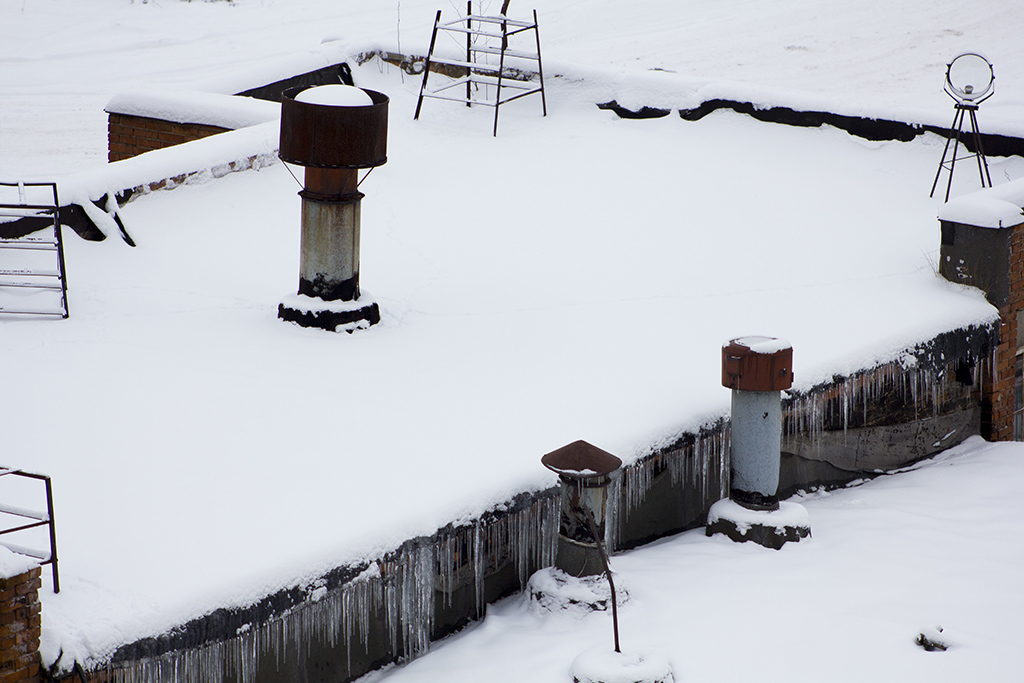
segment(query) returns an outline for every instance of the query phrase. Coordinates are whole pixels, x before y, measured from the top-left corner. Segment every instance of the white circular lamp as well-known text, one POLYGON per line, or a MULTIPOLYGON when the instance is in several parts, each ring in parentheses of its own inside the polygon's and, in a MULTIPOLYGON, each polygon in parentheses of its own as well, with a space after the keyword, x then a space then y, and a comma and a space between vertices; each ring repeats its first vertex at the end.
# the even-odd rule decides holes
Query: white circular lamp
POLYGON ((975 52, 965 52, 957 56, 948 64, 944 89, 947 94, 959 103, 972 104, 976 105, 992 96, 994 92, 994 71, 991 62, 982 54, 975 52))

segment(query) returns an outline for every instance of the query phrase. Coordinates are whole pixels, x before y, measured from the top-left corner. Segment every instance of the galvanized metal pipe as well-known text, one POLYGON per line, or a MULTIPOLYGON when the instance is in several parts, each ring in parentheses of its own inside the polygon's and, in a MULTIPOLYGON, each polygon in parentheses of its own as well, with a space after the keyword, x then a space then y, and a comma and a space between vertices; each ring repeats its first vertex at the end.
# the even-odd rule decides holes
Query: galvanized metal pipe
POLYGON ((777 509, 780 462, 780 448, 782 432, 781 391, 745 391, 733 389, 732 393, 731 464, 731 497, 744 506, 762 509, 777 509))
POLYGON ((346 200, 326 202, 302 196, 301 243, 299 294, 322 299, 326 301, 352 301, 359 297, 360 208, 362 195, 356 193, 346 200))
POLYGON ((792 386, 792 347, 785 340, 759 336, 751 336, 731 340, 722 346, 722 384, 732 390, 731 452, 730 459, 731 481, 730 497, 737 503, 753 510, 777 510, 782 428, 781 391, 792 386))

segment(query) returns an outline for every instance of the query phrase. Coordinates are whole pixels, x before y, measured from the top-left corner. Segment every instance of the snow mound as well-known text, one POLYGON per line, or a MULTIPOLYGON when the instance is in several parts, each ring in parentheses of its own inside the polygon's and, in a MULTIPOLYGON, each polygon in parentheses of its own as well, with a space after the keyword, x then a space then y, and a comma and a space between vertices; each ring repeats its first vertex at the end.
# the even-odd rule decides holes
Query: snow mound
MULTIPOLYGON (((602 575, 574 577, 554 567, 549 567, 540 570, 532 575, 527 586, 531 611, 537 614, 552 613, 561 613, 580 618, 594 611, 604 611, 609 609, 611 604, 611 590, 608 580, 602 575)), ((616 585, 616 599, 620 606, 629 600, 629 593, 622 585, 616 585)))
POLYGON ((601 648, 595 648, 581 653, 572 663, 570 671, 575 683, 672 683, 674 679, 671 667, 666 658, 627 652, 608 651, 601 648))
POLYGON ((307 89, 299 93, 294 99, 298 102, 326 106, 369 106, 373 104, 372 99, 365 91, 357 87, 339 84, 331 84, 307 89))

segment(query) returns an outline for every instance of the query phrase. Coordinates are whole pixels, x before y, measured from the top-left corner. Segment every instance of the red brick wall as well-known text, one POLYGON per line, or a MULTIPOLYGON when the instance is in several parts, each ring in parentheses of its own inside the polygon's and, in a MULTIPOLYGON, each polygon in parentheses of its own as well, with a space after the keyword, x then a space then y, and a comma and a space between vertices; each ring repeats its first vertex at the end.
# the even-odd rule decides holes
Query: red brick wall
POLYGON ((38 593, 41 586, 41 569, 37 567, 25 573, 0 580, 0 683, 38 683, 40 679, 40 662, 39 649, 40 643, 41 609, 38 593))
POLYGON ((202 138, 227 131, 225 128, 203 124, 179 123, 144 117, 110 112, 108 116, 108 161, 113 162, 132 157, 142 153, 202 138))
POLYGON ((997 349, 990 396, 992 407, 992 426, 991 439, 995 441, 1013 440, 1014 385, 1015 361, 1018 335, 1017 322, 1017 313, 1024 308, 1024 224, 1011 227, 1009 263, 1009 294, 1008 301, 1000 310, 1000 343, 997 349))

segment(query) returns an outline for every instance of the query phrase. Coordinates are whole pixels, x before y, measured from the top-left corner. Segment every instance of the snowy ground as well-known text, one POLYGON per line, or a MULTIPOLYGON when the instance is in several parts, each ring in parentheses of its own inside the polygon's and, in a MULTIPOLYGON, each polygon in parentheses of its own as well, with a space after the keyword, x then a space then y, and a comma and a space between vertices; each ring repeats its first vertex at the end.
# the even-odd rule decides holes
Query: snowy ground
MULTIPOLYGON (((867 143, 831 129, 792 129, 720 112, 701 121, 622 121, 592 103, 636 91, 632 76, 655 66, 715 79, 747 79, 781 103, 803 83, 814 98, 876 102, 879 108, 925 105, 906 93, 926 93, 942 123, 951 108, 940 92, 944 60, 980 40, 998 66, 1023 50, 997 3, 975 3, 979 25, 924 4, 848 3, 819 20, 772 32, 774 11, 734 2, 730 21, 709 22, 727 3, 678 10, 669 2, 624 20, 616 2, 569 3, 538 3, 548 63, 574 65, 578 77, 552 80, 546 120, 529 98, 502 112, 501 137, 490 139, 489 112, 428 103, 420 122, 411 121, 418 81, 369 64, 355 76, 392 97, 389 161, 364 184, 362 286, 379 300, 385 318, 378 327, 350 337, 303 330, 276 321, 276 303, 297 286, 299 208, 295 182, 281 165, 141 198, 122 212, 137 249, 114 237, 101 244, 68 240, 71 316, 67 321, 4 320, 5 398, 7 463, 51 474, 56 488, 63 591, 43 598, 47 647, 84 659, 222 604, 240 604, 340 563, 372 555, 519 492, 552 484, 538 457, 579 437, 630 460, 659 439, 726 411, 729 395, 719 384, 720 344, 749 332, 784 336, 794 344, 798 386, 893 358, 901 349, 959 325, 992 320, 996 312, 975 292, 959 290, 935 277, 937 202, 926 197, 943 142, 931 135, 910 143, 867 143), (863 55, 892 50, 908 85, 897 87, 873 68, 853 78, 851 52, 818 47, 814 70, 795 46, 848 32, 861 26, 863 55), (726 36, 752 25, 748 71, 715 57, 726 36), (943 41, 893 40, 916 8, 916 30, 962 32, 943 41)), ((276 57, 313 47, 329 32, 358 44, 397 49, 396 12, 309 2, 312 18, 296 15, 294 4, 42 1, 0 7, 0 65, 12 91, 0 116, 0 177, 80 171, 105 158, 103 104, 122 87, 232 82, 231 69, 272 66, 276 57)), ((817 557, 829 567, 861 557, 854 518, 815 519, 848 493, 812 503, 813 544, 770 556, 706 540, 713 560, 817 557)), ((425 42, 435 3, 401 3, 401 49, 425 42)), ((1024 176, 1024 161, 993 159, 996 182, 1024 176)), ((1024 90, 1008 72, 996 96, 1009 106, 1024 90)), ((990 485, 1020 483, 1019 470, 996 464, 990 485)), ((886 627, 920 629, 944 615, 926 613, 886 627)), ((979 502, 983 514, 1014 516, 1005 499, 979 502)), ((817 627, 805 636, 824 652, 829 630, 817 627)), ((657 554, 696 541, 687 536, 649 550, 657 554)), ((643 90, 676 98, 675 83, 663 90, 644 80, 643 90)), ((960 194, 977 182, 965 173, 954 186, 960 194)), ((998 599, 998 582, 984 581, 986 599, 998 599)), ((728 640, 732 621, 708 631, 728 640)), ((790 1, 790 17, 815 5, 790 1)), ((981 533, 975 543, 1003 547, 981 533)))

